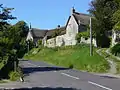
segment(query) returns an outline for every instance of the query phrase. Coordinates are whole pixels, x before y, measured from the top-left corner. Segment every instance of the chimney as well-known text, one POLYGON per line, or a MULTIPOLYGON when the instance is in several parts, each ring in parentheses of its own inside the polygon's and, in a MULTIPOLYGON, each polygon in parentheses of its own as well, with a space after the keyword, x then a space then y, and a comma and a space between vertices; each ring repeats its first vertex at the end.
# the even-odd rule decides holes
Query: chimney
POLYGON ((32 29, 31 24, 30 22, 30 25, 29 30, 31 30, 32 29))
POLYGON ((71 12, 71 14, 75 13, 75 11, 74 7, 72 7, 71 12))
POLYGON ((60 25, 58 25, 57 27, 59 30, 60 26, 60 25))

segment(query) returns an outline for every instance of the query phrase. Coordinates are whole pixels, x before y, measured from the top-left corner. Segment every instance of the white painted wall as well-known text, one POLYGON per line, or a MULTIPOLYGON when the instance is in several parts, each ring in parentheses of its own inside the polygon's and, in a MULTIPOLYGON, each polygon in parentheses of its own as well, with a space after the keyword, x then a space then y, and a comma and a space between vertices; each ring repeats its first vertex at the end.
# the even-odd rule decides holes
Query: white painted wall
POLYGON ((66 28, 66 41, 65 45, 74 45, 78 42, 75 40, 76 35, 78 32, 78 25, 76 21, 75 20, 74 16, 72 15, 70 19, 66 28))
POLYGON ((46 45, 47 43, 47 47, 55 47, 56 45, 56 38, 50 38, 52 39, 48 39, 46 45))
MULTIPOLYGON (((81 37, 81 39, 80 43, 90 44, 90 39, 89 37, 86 41, 85 38, 81 37)), ((97 47, 97 43, 95 38, 93 38, 92 43, 95 47, 97 47)))
POLYGON ((120 42, 119 40, 117 41, 118 40, 116 39, 120 39, 120 31, 119 30, 117 31, 118 30, 113 30, 112 35, 112 46, 116 45, 119 41, 120 42))
POLYGON ((30 31, 29 31, 27 36, 27 40, 26 38, 27 42, 28 40, 32 40, 33 42, 33 37, 30 31))

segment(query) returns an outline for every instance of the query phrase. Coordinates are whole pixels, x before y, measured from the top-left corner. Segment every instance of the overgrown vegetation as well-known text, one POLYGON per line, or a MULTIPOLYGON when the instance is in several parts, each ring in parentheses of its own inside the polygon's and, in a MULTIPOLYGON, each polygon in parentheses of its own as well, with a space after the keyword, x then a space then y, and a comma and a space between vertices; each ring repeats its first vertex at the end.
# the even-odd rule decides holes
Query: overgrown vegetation
POLYGON ((20 75, 18 72, 13 71, 11 72, 10 72, 9 76, 11 81, 15 81, 19 79, 20 75))
POLYGON ((111 60, 116 63, 116 67, 117 73, 115 74, 120 74, 120 60, 115 56, 111 53, 110 54, 106 53, 106 50, 109 48, 102 48, 100 52, 101 52, 101 53, 104 58, 109 58, 107 59, 111 60))
POLYGON ((11 13, 12 10, 14 10, 14 8, 9 8, 3 7, 3 4, 0 4, 0 61, 1 61, 0 65, 1 63, 0 67, 1 65, 0 72, 0 77, 8 78, 8 73, 16 69, 13 68, 18 68, 14 66, 18 66, 18 58, 24 57, 23 56, 27 50, 26 51, 27 46, 26 48, 26 43, 25 41, 27 33, 28 33, 29 27, 28 27, 26 22, 22 21, 20 21, 13 25, 11 25, 8 21, 15 19, 17 19, 17 18, 12 16, 11 13), (15 61, 17 65, 14 64, 15 61))
POLYGON ((120 43, 117 44, 111 48, 111 53, 116 56, 118 56, 120 53, 120 43))
POLYGON ((90 37, 89 32, 90 31, 85 31, 87 32, 80 32, 76 35, 76 39, 79 44, 81 40, 81 36, 82 37, 86 39, 88 39, 90 37))
POLYGON ((110 41, 107 35, 106 36, 106 32, 111 31, 116 23, 117 23, 116 18, 113 20, 113 17, 116 17, 117 14, 114 15, 114 12, 115 14, 117 10, 119 10, 120 1, 118 0, 92 0, 90 6, 91 6, 89 10, 90 14, 94 17, 94 21, 92 20, 93 21, 92 24, 92 26, 93 24, 92 29, 95 33, 96 38, 97 42, 97 46, 100 47, 109 47, 110 45, 110 41))
POLYGON ((94 55, 92 56, 89 55, 89 46, 87 45, 81 44, 83 45, 69 46, 60 47, 52 48, 43 48, 39 50, 38 50, 39 48, 31 50, 29 54, 24 57, 25 59, 38 60, 43 60, 52 64, 58 65, 59 66, 63 66, 77 69, 81 70, 85 70, 91 72, 107 72, 107 71, 109 68, 108 62, 103 58, 96 53, 94 49, 94 55), (35 51, 39 51, 35 54, 31 54, 35 51))

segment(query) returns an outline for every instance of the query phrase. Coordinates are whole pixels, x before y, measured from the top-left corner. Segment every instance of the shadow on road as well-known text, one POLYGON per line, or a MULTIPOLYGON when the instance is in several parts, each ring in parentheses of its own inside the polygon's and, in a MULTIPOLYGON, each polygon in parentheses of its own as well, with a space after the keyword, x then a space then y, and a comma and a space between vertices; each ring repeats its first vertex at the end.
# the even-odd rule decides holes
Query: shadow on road
MULTIPOLYGON (((26 88, 14 89, 12 90, 77 90, 77 89, 71 88, 50 88, 46 87, 48 88, 42 88, 36 87, 34 88, 29 88, 31 89, 26 88)), ((81 89, 79 89, 79 90, 83 90, 81 89)))
POLYGON ((100 76, 100 77, 112 79, 119 79, 117 77, 107 76, 100 76))
POLYGON ((70 68, 65 68, 53 67, 24 67, 23 69, 22 67, 24 74, 28 74, 36 72, 40 72, 51 71, 57 71, 64 70, 68 70, 70 68))

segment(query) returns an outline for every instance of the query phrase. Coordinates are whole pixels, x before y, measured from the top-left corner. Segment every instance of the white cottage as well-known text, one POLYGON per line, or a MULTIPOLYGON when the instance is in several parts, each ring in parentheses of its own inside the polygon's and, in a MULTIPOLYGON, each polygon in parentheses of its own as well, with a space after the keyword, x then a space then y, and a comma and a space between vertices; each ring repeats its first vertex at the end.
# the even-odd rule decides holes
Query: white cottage
MULTIPOLYGON (((65 26, 61 27, 60 26, 54 29, 50 30, 46 30, 42 31, 44 30, 38 31, 41 33, 37 33, 36 32, 37 36, 41 37, 42 41, 43 41, 43 45, 48 47, 52 47, 66 45, 64 46, 71 45, 76 45, 77 42, 75 38, 77 34, 77 33, 87 31, 87 27, 85 26, 88 26, 90 22, 89 23, 90 17, 90 15, 76 12, 74 8, 72 8, 71 11, 71 15, 69 17, 65 26), (60 31, 59 35, 53 38, 52 36, 55 32, 56 30, 60 30, 60 31), (42 38, 41 36, 42 34, 42 38)), ((82 42, 86 43, 87 41, 87 45, 90 41, 90 39, 86 40, 83 39, 82 42)), ((34 39, 34 37, 31 37, 29 33, 28 34, 28 38, 30 38, 34 39)), ((93 44, 96 45, 96 43, 94 39, 93 42, 94 40, 93 44)))

